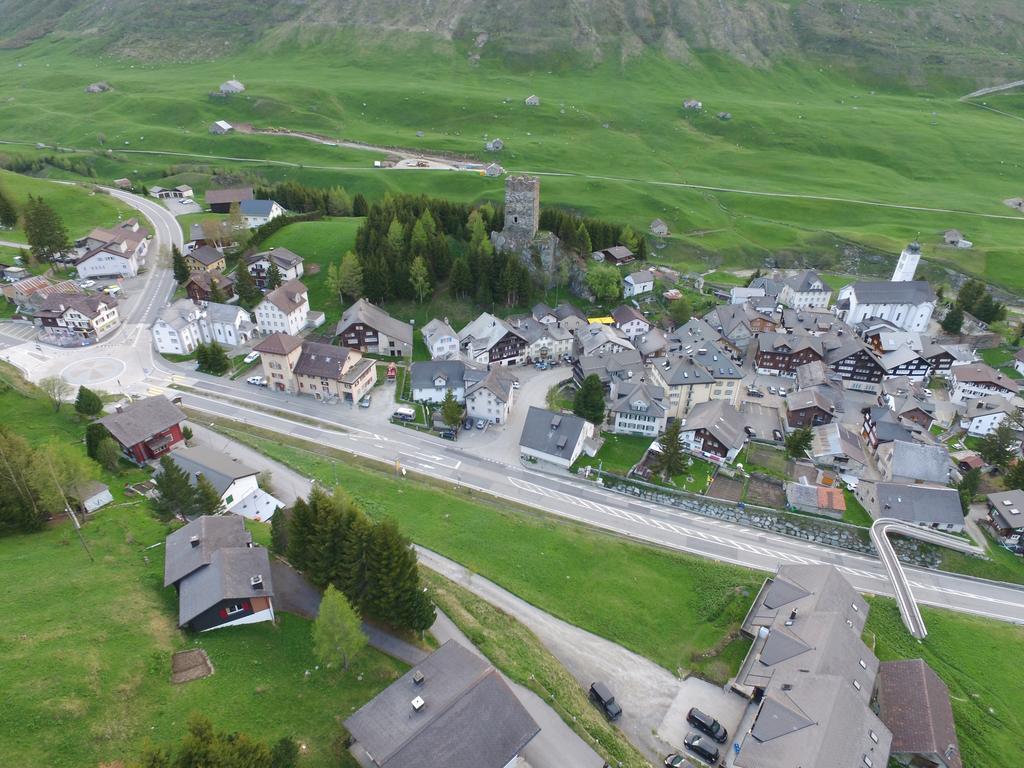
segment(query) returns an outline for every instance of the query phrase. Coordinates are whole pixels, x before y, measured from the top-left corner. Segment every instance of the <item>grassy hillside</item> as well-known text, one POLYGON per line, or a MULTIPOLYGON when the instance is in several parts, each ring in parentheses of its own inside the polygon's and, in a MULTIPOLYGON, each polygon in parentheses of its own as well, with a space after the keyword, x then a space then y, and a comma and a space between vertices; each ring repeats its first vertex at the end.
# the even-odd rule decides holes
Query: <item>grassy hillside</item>
POLYGON ((388 171, 371 168, 380 154, 264 135, 211 136, 206 128, 215 118, 265 127, 286 127, 381 144, 494 158, 483 150, 484 136, 501 136, 507 147, 496 158, 511 171, 542 173, 542 201, 645 227, 656 215, 668 221, 674 233, 657 258, 687 267, 707 264, 808 263, 833 272, 861 272, 861 258, 896 254, 907 241, 920 236, 926 258, 955 265, 1012 288, 1024 289, 1022 219, 1001 201, 1020 194, 1020 158, 1008 150, 1017 142, 1018 120, 934 93, 872 89, 830 69, 789 62, 756 71, 714 54, 695 56, 687 66, 653 54, 614 64, 563 72, 523 74, 491 61, 474 66, 419 35, 372 45, 350 35, 331 45, 294 46, 281 53, 254 51, 206 63, 129 65, 109 58, 85 57, 72 46, 41 43, 24 50, 0 52, 0 71, 8 73, 14 101, 0 101, 0 138, 24 142, 3 151, 31 156, 36 141, 80 148, 102 179, 128 174, 151 183, 171 177, 212 184, 216 171, 269 179, 299 178, 314 184, 340 184, 373 197, 398 189, 471 200, 501 200, 502 180, 446 172, 388 171), (208 98, 207 92, 232 75, 247 83, 247 93, 226 100, 208 98), (939 245, 943 230, 960 228, 977 246, 967 253, 939 245), (83 92, 85 83, 108 80, 115 91, 95 96, 83 92), (701 98, 704 112, 684 111, 682 99, 701 98), (541 96, 541 106, 528 109, 521 100, 532 92, 541 96), (715 117, 720 110, 732 113, 729 122, 715 117))
MULTIPOLYGON (((131 215, 132 209, 109 196, 81 186, 57 184, 47 181, 0 170, 0 187, 20 209, 30 195, 42 198, 57 210, 71 238, 82 237, 95 227, 104 227, 116 224, 120 217, 131 215)), ((20 224, 13 230, 0 230, 0 240, 27 242, 20 224)))

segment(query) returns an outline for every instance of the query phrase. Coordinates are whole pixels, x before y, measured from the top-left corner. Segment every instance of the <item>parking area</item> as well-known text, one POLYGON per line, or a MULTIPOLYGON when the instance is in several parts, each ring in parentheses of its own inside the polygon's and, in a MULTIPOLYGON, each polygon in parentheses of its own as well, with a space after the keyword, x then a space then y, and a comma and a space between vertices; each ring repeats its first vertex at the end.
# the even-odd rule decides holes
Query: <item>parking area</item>
POLYGON ((190 198, 165 198, 160 200, 169 211, 176 216, 193 213, 198 213, 202 211, 202 207, 194 200, 190 198))
POLYGON ((766 405, 756 401, 747 401, 741 403, 739 411, 744 415, 744 419, 748 433, 752 437, 763 440, 780 442, 784 432, 780 409, 774 406, 766 405))
POLYGON ((750 701, 727 688, 723 688, 695 677, 689 677, 681 682, 676 696, 663 718, 657 732, 659 737, 681 753, 687 754, 693 762, 700 762, 696 756, 686 752, 683 743, 684 737, 690 732, 695 730, 686 720, 687 714, 691 708, 695 707, 719 721, 728 731, 728 739, 719 748, 723 756, 731 749, 750 701))

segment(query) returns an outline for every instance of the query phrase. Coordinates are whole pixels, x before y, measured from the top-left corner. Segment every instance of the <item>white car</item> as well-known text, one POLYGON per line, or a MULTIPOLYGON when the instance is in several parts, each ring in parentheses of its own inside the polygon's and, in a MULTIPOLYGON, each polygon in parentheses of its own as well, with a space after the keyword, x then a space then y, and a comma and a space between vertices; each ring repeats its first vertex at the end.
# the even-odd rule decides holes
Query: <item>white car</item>
POLYGON ((264 377, 260 376, 251 376, 246 379, 247 383, 253 385, 263 387, 267 386, 267 381, 264 377))
POLYGON ((253 351, 245 356, 243 362, 247 364, 253 363, 260 358, 260 352, 253 351))
POLYGON ((87 279, 79 282, 79 286, 82 288, 88 288, 92 287, 96 284, 94 280, 87 279))

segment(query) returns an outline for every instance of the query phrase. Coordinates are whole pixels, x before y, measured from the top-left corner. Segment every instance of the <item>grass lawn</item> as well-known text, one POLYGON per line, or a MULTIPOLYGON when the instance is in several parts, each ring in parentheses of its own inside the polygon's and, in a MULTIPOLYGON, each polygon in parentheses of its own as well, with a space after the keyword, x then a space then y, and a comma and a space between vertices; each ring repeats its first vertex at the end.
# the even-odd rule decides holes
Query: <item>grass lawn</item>
POLYGON ((311 309, 324 312, 326 317, 325 323, 321 330, 328 331, 333 335, 334 327, 340 318, 343 308, 339 299, 328 290, 326 282, 328 265, 339 264, 346 251, 353 249, 357 230, 363 223, 363 218, 338 218, 290 224, 277 232, 260 246, 261 251, 276 247, 284 247, 303 257, 305 274, 301 281, 308 287, 311 309), (317 274, 311 274, 318 269, 317 274))
POLYGON ((979 355, 986 364, 1006 374, 1009 378, 1018 379, 1022 378, 1021 374, 1018 372, 1014 366, 1015 355, 1017 351, 1015 348, 1003 346, 979 350, 979 355))
MULTIPOLYGON (((137 214, 132 209, 106 194, 98 193, 81 186, 61 184, 0 170, 0 188, 8 194, 19 209, 26 203, 29 195, 41 197, 56 210, 72 240, 84 236, 95 227, 105 227, 115 225, 121 217, 127 218, 137 214)), ((15 242, 27 242, 23 229, 19 225, 12 230, 0 230, 0 239, 15 242)))
POLYGON ((762 578, 758 573, 676 553, 641 546, 583 527, 537 515, 460 489, 434 486, 413 477, 396 481, 392 468, 354 462, 350 454, 276 435, 263 436, 249 427, 244 432, 228 429, 226 434, 323 483, 333 484, 334 478, 375 517, 393 517, 412 540, 455 560, 553 614, 640 653, 671 670, 695 670, 723 683, 730 674, 736 648, 723 646, 723 637, 731 638, 762 578), (713 653, 720 648, 730 654, 726 659, 713 653))
POLYGON ((709 461, 691 456, 689 467, 683 474, 673 477, 671 484, 678 488, 695 493, 705 493, 710 485, 710 479, 717 467, 709 461))
MULTIPOLYGON (((4 698, 12 716, 0 734, 0 753, 10 765, 49 767, 111 764, 136 757, 147 740, 160 744, 179 740, 190 712, 199 711, 209 715, 218 729, 247 731, 257 738, 272 740, 288 734, 309 745, 308 766, 355 765, 340 747, 343 737, 337 722, 378 692, 403 671, 401 665, 371 650, 362 653, 348 674, 315 670, 309 622, 283 614, 277 626, 262 624, 191 636, 177 630, 177 602, 172 589, 163 589, 163 549, 147 547, 162 542, 169 529, 152 516, 148 501, 124 496, 123 485, 146 478, 147 472, 132 467, 115 476, 97 470, 97 474, 110 488, 115 500, 85 525, 82 532, 95 561, 91 563, 68 522, 55 523, 41 532, 0 538, 0 570, 6 578, 5 620, 0 626, 0 651, 5 661, 4 698), (177 688, 169 683, 171 652, 195 645, 206 648, 217 674, 177 688)), ((6 389, 0 393, 0 418, 35 445, 52 439, 73 443, 83 439, 84 426, 66 405, 58 414, 44 398, 6 389)), ((6 366, 0 372, 5 381, 31 392, 6 366)), ((268 535, 263 525, 257 540, 268 535)))
POLYGON ((605 471, 625 476, 635 464, 639 462, 646 451, 657 438, 652 436, 626 435, 603 432, 601 436, 605 442, 594 457, 583 455, 572 465, 572 472, 583 466, 601 467, 605 471))
POLYGON ((864 527, 870 527, 874 522, 870 515, 863 506, 856 498, 851 490, 843 488, 843 493, 846 504, 846 510, 842 518, 843 522, 864 527))
POLYGON ((591 703, 583 689, 571 675, 525 626, 472 593, 424 567, 421 571, 438 606, 497 667, 514 681, 532 690, 552 706, 575 731, 604 757, 616 765, 640 768, 649 764, 616 728, 611 726, 591 703))
POLYGON ((563 410, 572 411, 574 404, 574 399, 575 387, 571 385, 567 386, 560 384, 556 384, 550 388, 546 396, 546 404, 548 408, 555 411, 563 410))
POLYGON ((1010 768, 1024 764, 1024 742, 1019 738, 1024 729, 1024 686, 1020 686, 1020 660, 1024 655, 1024 628, 1004 623, 923 607, 921 611, 929 633, 925 642, 917 642, 905 631, 894 601, 875 598, 870 600, 871 610, 867 624, 866 641, 880 659, 922 658, 932 666, 949 688, 964 765, 991 768, 1010 768))
POLYGON ((946 549, 938 549, 942 557, 940 566, 942 569, 977 577, 1020 584, 1024 584, 1024 560, 1003 548, 986 535, 979 543, 987 550, 988 560, 982 559, 946 549))

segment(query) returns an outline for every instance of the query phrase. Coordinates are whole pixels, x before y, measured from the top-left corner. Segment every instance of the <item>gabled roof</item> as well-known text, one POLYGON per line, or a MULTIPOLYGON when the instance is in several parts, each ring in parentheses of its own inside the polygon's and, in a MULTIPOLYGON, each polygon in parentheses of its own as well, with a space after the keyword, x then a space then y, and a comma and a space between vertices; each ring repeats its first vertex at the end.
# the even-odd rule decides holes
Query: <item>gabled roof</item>
POLYGON ((628 274, 624 279, 625 281, 635 285, 645 283, 652 283, 654 280, 654 273, 650 270, 642 270, 628 274))
POLYGON ((528 412, 519 442, 520 446, 561 459, 570 459, 581 434, 586 428, 586 420, 572 414, 557 414, 548 410, 531 406, 528 412))
POLYGON ((39 308, 34 314, 38 316, 49 316, 58 317, 73 309, 89 319, 93 319, 108 309, 117 306, 117 299, 101 295, 69 294, 53 294, 46 297, 39 308))
POLYGON ((949 482, 952 462, 944 445, 927 445, 915 442, 895 441, 878 446, 878 462, 883 468, 883 475, 886 480, 902 478, 916 482, 928 482, 944 485, 949 482))
POLYGON ((235 480, 257 474, 256 470, 233 458, 204 446, 178 448, 168 454, 171 460, 188 475, 191 484, 195 485, 199 474, 205 477, 222 496, 235 480))
POLYGON ((575 335, 583 356, 589 356, 606 344, 610 344, 623 350, 634 349, 634 345, 629 341, 621 331, 611 326, 599 323, 592 323, 587 326, 579 329, 575 335))
POLYGON ((340 335, 353 324, 359 323, 370 327, 404 344, 411 346, 413 342, 413 329, 410 324, 399 321, 365 299, 359 299, 344 312, 336 328, 336 335, 340 335))
POLYGON ((1014 393, 1019 392, 1021 386, 1007 376, 982 363, 976 363, 968 365, 954 366, 951 372, 955 383, 969 383, 999 387, 1014 393))
POLYGON ((344 727, 380 768, 504 768, 536 735, 540 729, 499 674, 486 660, 454 641, 448 641, 370 701, 344 722, 344 727), (418 710, 413 707, 414 698, 424 702, 418 710))
POLYGON ((253 192, 252 187, 240 187, 238 188, 228 188, 208 190, 205 195, 205 200, 208 205, 217 204, 241 202, 245 200, 249 200, 253 199, 253 192))
POLYGON ((272 200, 259 200, 254 199, 250 200, 244 200, 240 202, 240 213, 245 216, 268 217, 270 216, 276 203, 272 200))
POLYGON ((694 431, 702 428, 708 432, 728 449, 736 449, 741 448, 746 439, 746 434, 744 430, 744 420, 740 413, 726 400, 711 400, 696 404, 687 416, 682 431, 694 431))
POLYGON ((824 356, 822 340, 818 338, 801 334, 790 334, 771 332, 762 332, 755 335, 758 350, 769 353, 782 354, 796 354, 806 349, 811 351, 820 356, 824 356))
POLYGON ((104 425, 115 439, 125 447, 133 446, 184 421, 187 417, 163 395, 156 395, 124 405, 121 412, 110 413, 97 421, 104 425))
POLYGON ((640 321, 650 326, 650 322, 640 311, 633 307, 628 305, 620 305, 611 311, 611 316, 619 326, 632 321, 640 321))
POLYGON ((210 563, 214 552, 222 548, 241 548, 251 546, 252 535, 245 529, 243 517, 235 515, 207 516, 203 515, 168 535, 165 544, 165 568, 164 587, 168 586, 177 582, 189 574, 210 563), (196 547, 191 542, 192 536, 197 538, 196 547))
POLYGON ((468 346, 475 355, 489 350, 510 334, 519 336, 516 330, 504 320, 484 311, 476 318, 466 325, 458 334, 460 345, 468 346))
POLYGON ((877 500, 878 517, 890 517, 912 523, 963 525, 964 517, 958 491, 954 488, 894 483, 876 483, 875 488, 877 500))
POLYGON ((434 318, 422 327, 421 333, 428 347, 432 347, 435 342, 441 338, 447 336, 457 339, 457 334, 447 321, 434 318))
POLYGON ((883 354, 880 360, 882 366, 887 370, 892 370, 898 367, 912 362, 916 360, 924 361, 923 356, 909 346, 905 345, 883 354))
POLYGON ((295 364, 293 370, 293 374, 320 378, 337 380, 341 379, 351 356, 362 357, 359 353, 344 347, 316 342, 303 341, 300 355, 295 364))
POLYGON ((480 390, 487 390, 491 392, 497 400, 503 403, 508 401, 512 388, 511 379, 501 372, 500 368, 495 368, 489 372, 486 376, 475 382, 468 384, 466 392, 467 399, 480 390))
POLYGON ((896 754, 937 754, 943 756, 949 768, 961 768, 963 764, 959 748, 948 688, 929 665, 920 658, 882 662, 879 669, 878 682, 878 696, 879 716, 892 733, 891 753, 896 754))
POLYGON ((253 347, 253 351, 275 355, 288 355, 296 349, 302 346, 303 340, 298 337, 283 333, 275 333, 266 337, 253 347))
POLYGON ((653 418, 660 418, 666 415, 666 409, 662 403, 664 395, 662 388, 641 382, 623 392, 612 405, 610 411, 617 413, 642 413, 653 418), (638 404, 643 406, 638 408, 638 404))
POLYGON ((245 261, 247 265, 252 265, 261 261, 268 261, 275 264, 280 268, 289 269, 294 267, 299 264, 303 263, 304 258, 284 247, 276 247, 269 250, 252 254, 246 257, 245 261))
POLYGON ((212 553, 209 564, 190 574, 182 580, 179 589, 179 626, 183 626, 203 612, 226 599, 249 599, 257 597, 274 597, 269 558, 266 548, 235 547, 218 549, 212 553), (252 583, 251 578, 261 576, 262 588, 256 588, 252 583))
POLYGON ((907 304, 916 305, 936 301, 936 295, 927 281, 868 281, 854 283, 851 290, 860 304, 907 304))
POLYGON ((204 245, 194 250, 189 254, 189 258, 193 259, 207 267, 220 261, 226 260, 224 254, 210 246, 204 245))
POLYGON ((830 456, 844 456, 862 465, 867 465, 867 459, 863 449, 859 435, 836 421, 829 424, 812 427, 812 441, 811 454, 814 459, 820 460, 830 456))
POLYGON ((558 318, 554 311, 549 306, 542 302, 539 302, 532 307, 531 314, 534 320, 540 321, 549 316, 557 320, 558 318))
POLYGON ((1015 530, 1024 528, 1024 491, 1016 490, 988 494, 987 497, 992 514, 996 518, 997 522, 1001 521, 1003 528, 1015 530))
POLYGON ((289 280, 265 295, 263 302, 268 302, 284 314, 290 315, 304 306, 308 307, 308 292, 306 287, 300 280, 289 280))
POLYGON ((808 269, 790 278, 784 279, 783 283, 793 291, 800 292, 819 292, 830 293, 831 289, 822 281, 818 273, 813 270, 808 269), (820 287, 815 285, 820 283, 820 287))
POLYGON ((210 292, 215 284, 222 289, 233 289, 235 282, 234 277, 223 275, 218 269, 211 272, 203 271, 191 272, 185 285, 194 284, 200 288, 205 292, 210 292))
MULTIPOLYGON (((410 380, 412 389, 435 389, 435 381, 443 378, 445 382, 444 386, 453 390, 466 386, 468 364, 461 360, 431 360, 413 362, 410 368, 410 380)), ((486 376, 487 372, 481 368, 471 367, 478 375, 473 377, 473 382, 486 376)))

